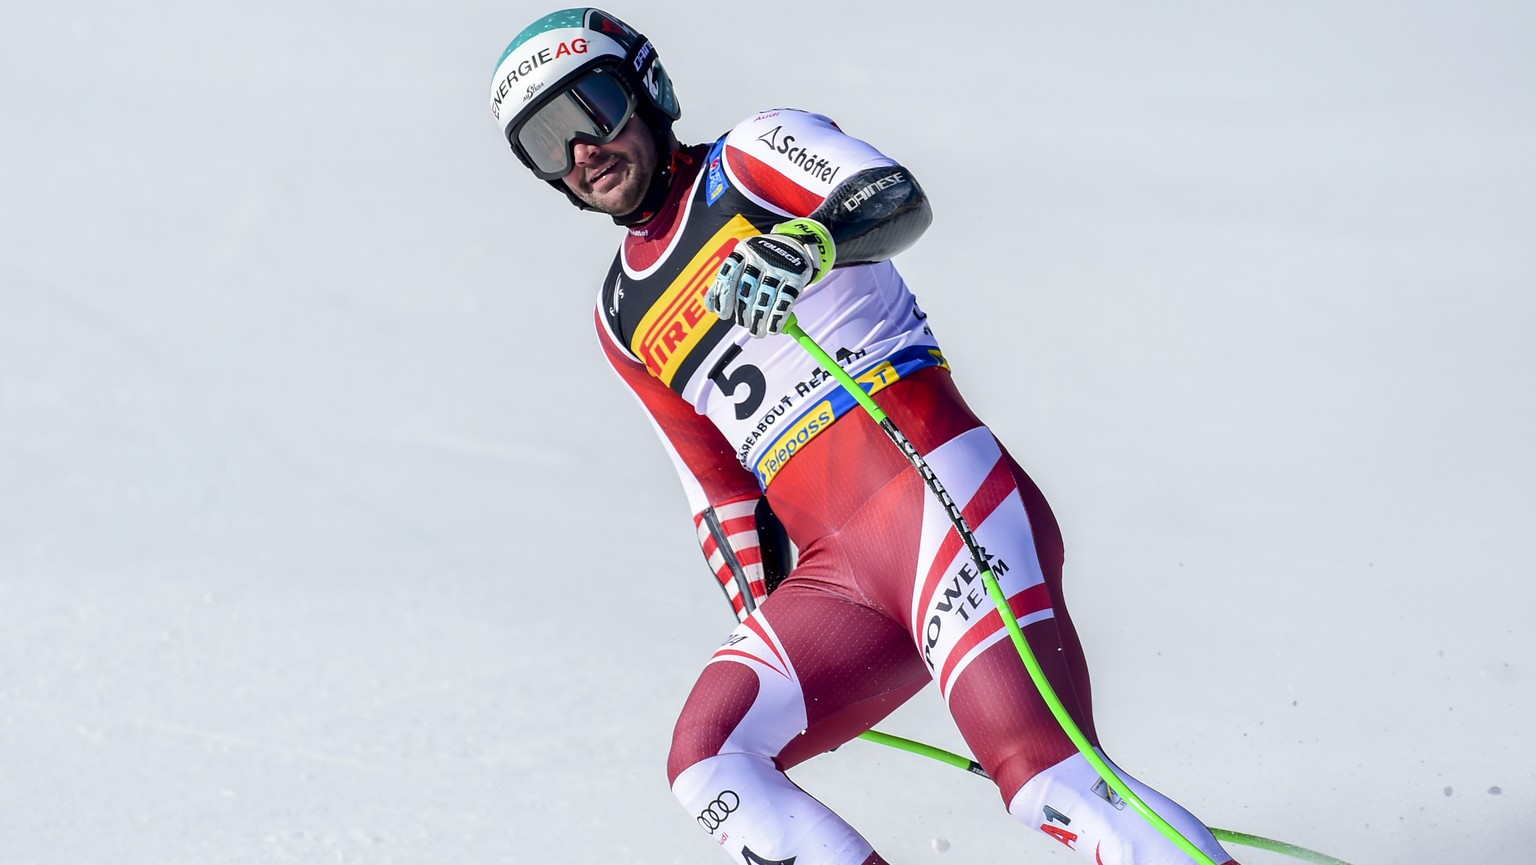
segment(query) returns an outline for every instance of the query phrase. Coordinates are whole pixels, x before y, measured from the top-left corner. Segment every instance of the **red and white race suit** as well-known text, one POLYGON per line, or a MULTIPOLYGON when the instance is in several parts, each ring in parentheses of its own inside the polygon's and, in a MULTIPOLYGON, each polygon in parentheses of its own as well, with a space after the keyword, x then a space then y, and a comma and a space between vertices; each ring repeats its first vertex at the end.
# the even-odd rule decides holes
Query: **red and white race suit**
MULTIPOLYGON (((595 322, 607 357, 647 410, 683 482, 708 557, 724 585, 731 567, 747 575, 731 600, 744 620, 704 667, 676 725, 667 772, 676 795, 712 838, 739 862, 854 865, 883 862, 863 837, 783 775, 785 769, 858 736, 931 681, 1013 815, 1102 865, 1184 865, 1188 858, 1103 787, 1050 713, 1012 645, 977 570, 942 508, 893 444, 797 343, 788 337, 757 338, 704 310, 702 297, 735 241, 813 212, 830 221, 868 206, 879 191, 904 178, 904 168, 820 115, 780 109, 753 116, 712 144, 683 150, 674 158, 672 196, 654 219, 627 235, 600 293, 595 322), (768 596, 753 516, 763 497, 799 552, 793 572, 768 596)), ((862 382, 928 461, 968 520, 1055 691, 1090 739, 1094 737, 1087 668, 1061 593, 1062 541, 1055 519, 1037 487, 962 400, 928 320, 888 259, 839 266, 804 292, 793 308, 802 328, 862 382)), ((1137 784, 1165 817, 1221 864, 1231 859, 1187 811, 1137 784)))

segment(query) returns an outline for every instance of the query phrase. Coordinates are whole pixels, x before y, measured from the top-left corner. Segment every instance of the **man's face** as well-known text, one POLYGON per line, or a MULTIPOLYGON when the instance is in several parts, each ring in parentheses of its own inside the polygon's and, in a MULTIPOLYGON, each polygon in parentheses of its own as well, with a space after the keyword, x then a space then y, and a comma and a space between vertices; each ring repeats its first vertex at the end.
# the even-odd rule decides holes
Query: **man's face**
POLYGON ((636 116, 631 118, 619 135, 610 143, 598 146, 577 141, 573 148, 573 169, 561 180, 577 197, 596 210, 612 215, 625 215, 638 207, 645 194, 658 161, 657 149, 652 135, 640 118, 636 116))

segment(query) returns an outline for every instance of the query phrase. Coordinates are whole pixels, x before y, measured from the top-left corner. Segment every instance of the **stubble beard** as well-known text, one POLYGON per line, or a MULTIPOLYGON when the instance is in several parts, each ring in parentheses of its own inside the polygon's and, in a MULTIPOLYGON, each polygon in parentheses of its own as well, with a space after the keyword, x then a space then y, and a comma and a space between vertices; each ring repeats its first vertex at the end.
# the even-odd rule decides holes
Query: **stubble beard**
POLYGON ((621 164, 615 169, 624 173, 624 178, 617 186, 600 192, 590 188, 572 190, 588 207, 611 216, 621 216, 633 212, 644 199, 658 165, 659 156, 653 139, 648 134, 643 143, 619 157, 621 164))
POLYGON ((627 175, 619 185, 603 192, 588 190, 577 195, 594 210, 613 216, 619 216, 629 213, 639 206, 649 184, 650 172, 645 170, 645 166, 631 163, 625 167, 627 175))

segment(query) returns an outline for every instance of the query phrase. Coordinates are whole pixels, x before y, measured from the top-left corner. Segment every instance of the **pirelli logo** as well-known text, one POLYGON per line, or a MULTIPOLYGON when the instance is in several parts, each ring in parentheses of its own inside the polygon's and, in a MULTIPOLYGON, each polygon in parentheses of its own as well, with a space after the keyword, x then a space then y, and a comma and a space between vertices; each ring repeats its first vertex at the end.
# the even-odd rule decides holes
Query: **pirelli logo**
POLYGON ((704 308, 703 296, 713 282, 735 241, 759 232, 745 218, 736 214, 700 249, 642 318, 632 337, 631 349, 662 382, 670 386, 683 362, 717 319, 704 308))

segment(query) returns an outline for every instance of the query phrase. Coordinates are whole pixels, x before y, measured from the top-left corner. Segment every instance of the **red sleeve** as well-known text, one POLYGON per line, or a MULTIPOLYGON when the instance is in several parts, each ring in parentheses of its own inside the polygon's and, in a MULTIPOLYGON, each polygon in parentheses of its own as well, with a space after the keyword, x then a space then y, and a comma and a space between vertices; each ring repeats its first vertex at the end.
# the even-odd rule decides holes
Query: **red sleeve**
POLYGON ((749 616, 792 567, 792 544, 763 497, 755 475, 740 465, 735 453, 719 430, 621 347, 606 327, 600 307, 596 314, 599 339, 607 359, 645 409, 666 448, 687 494, 699 543, 709 568, 739 621, 749 616))
POLYGON ((700 514, 707 508, 762 495, 754 475, 740 464, 734 451, 714 425, 618 346, 603 321, 599 310, 596 323, 605 356, 645 409, 668 451, 683 484, 693 513, 700 514))

